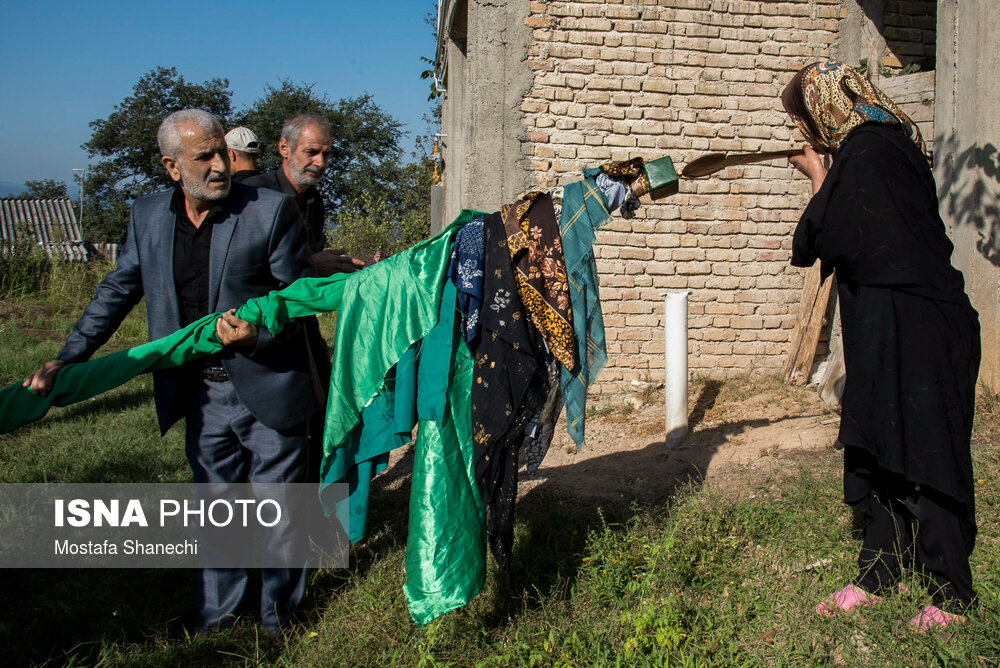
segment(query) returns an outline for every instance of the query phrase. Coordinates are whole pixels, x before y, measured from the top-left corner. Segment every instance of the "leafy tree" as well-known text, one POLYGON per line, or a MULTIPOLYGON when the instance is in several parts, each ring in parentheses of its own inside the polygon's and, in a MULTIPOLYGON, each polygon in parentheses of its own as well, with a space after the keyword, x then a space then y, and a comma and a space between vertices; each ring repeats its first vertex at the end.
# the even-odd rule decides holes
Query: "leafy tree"
POLYGON ((314 91, 314 85, 296 84, 285 78, 277 87, 267 85, 264 96, 234 118, 233 125, 244 125, 256 133, 263 147, 263 154, 259 167, 263 170, 276 168, 282 162, 278 150, 281 127, 285 119, 300 113, 313 113, 330 120, 333 134, 332 151, 326 176, 319 186, 331 214, 344 202, 355 200, 364 192, 371 192, 377 198, 386 196, 395 186, 388 178, 401 155, 399 144, 402 137, 401 124, 377 105, 369 94, 342 99, 335 103, 314 91))
POLYGON ((49 199, 68 198, 67 185, 65 181, 57 181, 53 179, 43 179, 39 180, 29 180, 25 181, 26 190, 19 197, 26 199, 49 199))
POLYGON ((174 111, 186 108, 199 108, 214 114, 225 124, 231 112, 231 93, 227 79, 214 79, 198 84, 189 82, 173 68, 158 67, 140 77, 131 95, 123 99, 108 117, 91 122, 92 136, 83 146, 92 158, 101 158, 88 169, 84 187, 86 197, 84 221, 86 238, 93 241, 122 242, 127 227, 129 206, 135 198, 170 186, 172 182, 160 162, 160 154, 156 141, 156 130, 163 118, 174 111))
POLYGON ((369 94, 334 101, 314 91, 314 85, 298 84, 282 79, 277 87, 268 85, 263 96, 244 110, 233 115, 228 80, 214 79, 198 84, 188 82, 175 69, 159 67, 140 77, 131 95, 122 100, 108 117, 92 122, 93 136, 83 147, 98 160, 89 167, 83 188, 85 193, 84 231, 88 240, 119 242, 124 238, 131 202, 137 197, 173 185, 160 162, 160 154, 154 135, 164 116, 181 108, 198 107, 216 115, 227 129, 237 125, 247 126, 257 134, 264 149, 260 169, 273 169, 281 163, 277 148, 282 123, 289 117, 304 112, 320 114, 332 122, 333 149, 326 177, 320 186, 331 218, 338 221, 337 209, 348 204, 351 220, 378 215, 406 232, 393 231, 384 243, 374 244, 389 253, 397 238, 419 240, 429 232, 430 187, 434 164, 427 155, 414 156, 415 162, 403 163, 400 143, 403 135, 400 123, 378 106, 369 94))

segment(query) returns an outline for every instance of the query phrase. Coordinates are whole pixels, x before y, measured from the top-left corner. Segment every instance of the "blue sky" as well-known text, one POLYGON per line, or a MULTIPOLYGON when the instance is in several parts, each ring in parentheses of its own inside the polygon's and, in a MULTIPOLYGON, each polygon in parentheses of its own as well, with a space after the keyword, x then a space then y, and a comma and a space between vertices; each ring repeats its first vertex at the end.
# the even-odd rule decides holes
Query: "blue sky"
POLYGON ((73 183, 72 169, 86 166, 88 159, 80 145, 90 138, 89 121, 106 117, 120 100, 129 95, 140 76, 157 66, 174 67, 189 80, 199 82, 216 77, 229 79, 235 110, 250 104, 262 95, 266 84, 277 85, 281 77, 315 85, 315 91, 336 99, 370 93, 378 105, 406 125, 408 150, 417 134, 427 134, 421 117, 429 111, 427 82, 418 77, 427 66, 419 57, 433 55, 434 43, 424 16, 436 8, 432 0, 277 2, 273 0, 230 2, 79 0, 72 2, 49 0, 0 0, 0 64, 0 181, 50 178, 73 183))

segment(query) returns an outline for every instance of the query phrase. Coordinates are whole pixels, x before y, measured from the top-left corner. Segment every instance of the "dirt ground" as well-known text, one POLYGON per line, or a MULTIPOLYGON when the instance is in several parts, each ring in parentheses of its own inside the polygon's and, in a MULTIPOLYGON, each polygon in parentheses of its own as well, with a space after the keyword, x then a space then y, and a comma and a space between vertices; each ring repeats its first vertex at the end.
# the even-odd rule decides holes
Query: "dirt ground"
MULTIPOLYGON (((655 504, 667 501, 679 486, 694 481, 738 498, 762 475, 817 454, 830 454, 838 436, 839 412, 827 408, 813 387, 790 387, 772 378, 758 380, 706 381, 691 385, 689 400, 689 435, 672 449, 665 446, 665 401, 662 389, 656 388, 609 397, 591 397, 588 412, 585 449, 578 452, 560 419, 552 445, 536 474, 530 477, 522 466, 519 485, 519 499, 545 503, 598 505, 607 506, 632 503, 655 504), (623 405, 629 399, 640 408, 623 405)), ((412 446, 395 450, 382 483, 394 486, 392 478, 408 474, 412 463, 412 446)))
POLYGON ((692 480, 739 497, 753 480, 791 462, 822 452, 829 453, 836 442, 839 425, 838 413, 829 409, 819 398, 814 388, 793 388, 775 381, 752 384, 737 384, 708 381, 692 388, 689 397, 689 435, 672 449, 665 446, 665 404, 662 390, 642 393, 651 402, 636 410, 620 408, 628 393, 599 405, 596 414, 587 420, 586 447, 578 453, 565 429, 559 426, 551 448, 534 479, 522 473, 519 492, 522 497, 535 490, 560 497, 572 497, 601 504, 636 501, 644 504, 665 501, 678 486, 692 480))

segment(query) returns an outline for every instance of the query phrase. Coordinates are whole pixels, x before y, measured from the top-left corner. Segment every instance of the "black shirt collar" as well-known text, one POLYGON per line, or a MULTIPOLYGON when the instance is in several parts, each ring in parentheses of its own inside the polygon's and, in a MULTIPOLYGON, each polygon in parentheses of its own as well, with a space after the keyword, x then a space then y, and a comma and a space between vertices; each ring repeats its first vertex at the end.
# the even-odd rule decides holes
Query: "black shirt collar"
MULTIPOLYGON (((187 214, 184 197, 184 193, 182 187, 178 185, 174 189, 173 195, 170 203, 169 210, 177 216, 186 220, 190 220, 187 214)), ((224 213, 226 198, 214 202, 204 219, 202 223, 211 223, 224 213)))

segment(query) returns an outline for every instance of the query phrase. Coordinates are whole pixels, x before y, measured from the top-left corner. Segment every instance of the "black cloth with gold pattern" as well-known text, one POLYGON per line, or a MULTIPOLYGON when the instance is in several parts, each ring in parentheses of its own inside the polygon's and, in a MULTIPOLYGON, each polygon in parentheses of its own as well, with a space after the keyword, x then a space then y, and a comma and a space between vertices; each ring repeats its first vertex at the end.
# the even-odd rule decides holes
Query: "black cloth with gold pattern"
POLYGON ((562 242, 550 194, 533 192, 511 205, 503 205, 501 214, 506 235, 510 261, 514 266, 518 292, 532 322, 544 338, 553 356, 568 370, 574 369, 575 339, 562 242))
POLYGON ((520 298, 507 246, 507 237, 500 214, 494 213, 486 217, 484 223, 484 256, 483 301, 480 313, 480 334, 471 347, 474 364, 471 398, 475 473, 488 514, 487 533, 490 547, 510 586, 514 511, 517 489, 518 450, 524 439, 524 426, 542 407, 548 391, 545 345, 538 330, 530 325, 520 298))

